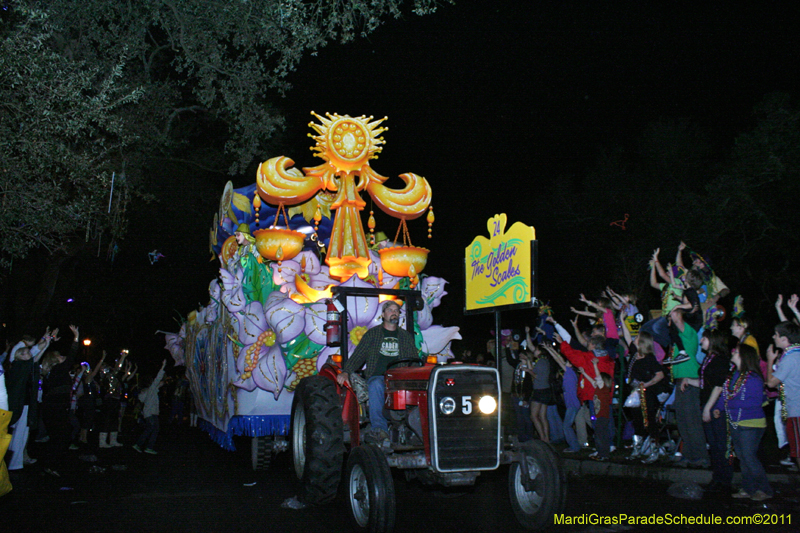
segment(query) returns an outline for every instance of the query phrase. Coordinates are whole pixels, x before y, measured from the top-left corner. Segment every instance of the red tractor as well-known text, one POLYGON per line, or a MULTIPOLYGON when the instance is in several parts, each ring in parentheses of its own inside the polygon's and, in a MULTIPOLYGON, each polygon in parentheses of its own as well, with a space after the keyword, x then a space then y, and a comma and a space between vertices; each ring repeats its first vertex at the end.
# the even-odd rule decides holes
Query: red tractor
MULTIPOLYGON (((384 409, 389 423, 390 443, 379 445, 363 443, 362 435, 369 423, 365 394, 350 387, 337 385, 336 377, 341 370, 336 364, 327 364, 315 375, 301 381, 295 392, 291 418, 291 442, 294 468, 302 486, 302 499, 307 503, 326 503, 335 497, 344 471, 344 483, 355 528, 359 531, 386 532, 393 530, 395 519, 395 493, 390 467, 404 469, 407 478, 449 487, 473 485, 481 473, 509 464, 509 489, 513 510, 519 522, 528 529, 540 529, 552 523, 553 516, 562 510, 566 494, 565 476, 558 456, 547 443, 532 441, 514 446, 508 445, 501 438, 499 373, 495 368, 461 364, 432 364, 416 359, 396 361, 387 371, 384 409)), ((419 293, 411 290, 359 289, 340 287, 339 300, 346 303, 346 296, 373 296, 389 294, 406 300, 406 309, 415 308, 419 293)), ((347 338, 346 315, 343 311, 342 338, 347 338)), ((409 330, 414 331, 409 315, 409 330)))

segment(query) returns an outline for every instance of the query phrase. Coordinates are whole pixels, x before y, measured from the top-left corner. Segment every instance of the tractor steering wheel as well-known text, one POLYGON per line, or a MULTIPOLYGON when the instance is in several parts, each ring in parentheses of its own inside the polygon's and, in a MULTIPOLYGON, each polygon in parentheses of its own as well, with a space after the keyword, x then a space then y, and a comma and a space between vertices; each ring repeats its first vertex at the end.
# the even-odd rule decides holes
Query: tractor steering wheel
POLYGON ((409 364, 413 365, 415 364, 420 367, 424 366, 424 362, 420 359, 416 358, 406 358, 404 359, 400 359, 392 362, 387 365, 387 371, 395 366, 402 364, 409 364))

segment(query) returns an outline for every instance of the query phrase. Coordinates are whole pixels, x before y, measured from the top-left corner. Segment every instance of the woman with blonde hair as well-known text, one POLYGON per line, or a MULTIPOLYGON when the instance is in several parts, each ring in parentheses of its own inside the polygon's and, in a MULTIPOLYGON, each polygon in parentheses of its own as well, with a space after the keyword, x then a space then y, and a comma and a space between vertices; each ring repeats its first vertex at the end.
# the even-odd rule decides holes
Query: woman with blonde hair
POLYGON ((641 415, 633 418, 635 433, 639 438, 634 438, 634 447, 629 459, 634 459, 640 456, 645 456, 644 460, 649 463, 658 460, 659 454, 659 429, 657 419, 658 411, 663 400, 667 397, 670 390, 669 382, 663 369, 656 359, 653 335, 643 330, 631 344, 629 350, 630 359, 628 367, 627 381, 631 388, 639 390, 640 402, 638 409, 641 415))
POLYGON ((752 325, 750 320, 744 316, 737 317, 734 317, 731 324, 731 331, 733 335, 737 340, 739 342, 753 347, 759 356, 760 352, 758 344, 756 340, 751 333, 750 329, 752 325))

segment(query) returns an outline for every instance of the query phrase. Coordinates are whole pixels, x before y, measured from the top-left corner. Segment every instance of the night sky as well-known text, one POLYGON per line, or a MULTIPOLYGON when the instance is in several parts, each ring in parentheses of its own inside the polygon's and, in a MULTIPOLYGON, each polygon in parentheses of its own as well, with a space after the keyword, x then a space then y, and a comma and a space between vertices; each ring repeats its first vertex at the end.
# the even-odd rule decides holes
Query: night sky
MULTIPOLYGON (((595 2, 529 2, 503 1, 444 4, 435 15, 388 22, 370 36, 345 45, 333 44, 304 59, 290 79, 294 89, 274 103, 286 118, 287 130, 276 142, 276 153, 264 153, 262 161, 281 154, 293 158, 298 168, 320 164, 310 151, 310 111, 387 117, 384 150, 372 165, 378 173, 392 177, 387 186, 402 187, 398 174, 414 171, 431 182, 436 220, 430 242, 424 218, 410 223, 413 244, 433 249, 425 273, 449 279, 448 296, 434 315, 438 324, 462 326, 474 339, 485 340, 494 322, 491 315, 463 318, 463 249, 477 235, 486 235, 486 220, 497 213, 507 212, 510 224, 518 220, 537 228, 540 252, 539 296, 546 300, 560 293, 579 294, 588 282, 581 279, 565 279, 562 258, 568 243, 559 232, 559 214, 543 208, 554 184, 563 179, 579 179, 589 173, 605 148, 629 144, 651 122, 661 119, 689 119, 705 132, 721 159, 731 149, 734 137, 754 126, 752 109, 768 92, 781 91, 797 94, 800 44, 798 10, 795 2, 709 3, 595 2)), ((131 229, 115 266, 103 279, 128 297, 114 320, 130 321, 120 334, 145 350, 157 350, 162 338, 153 339, 155 329, 178 330, 174 317, 208 301, 207 288, 219 265, 208 261, 207 234, 225 181, 231 178, 236 188, 255 182, 255 161, 251 176, 213 177, 215 190, 171 190, 168 175, 156 192, 163 218, 156 232, 152 230, 153 207, 131 215, 131 229), (151 266, 145 254, 156 248, 167 258, 151 266), (125 284, 125 276, 137 281, 138 289, 125 284)), ((80 292, 80 276, 60 285, 56 298, 60 302, 69 290, 80 292)), ((397 222, 376 212, 379 230, 394 236, 397 222)), ((508 320, 517 324, 531 316, 531 312, 509 313, 508 320)), ((92 310, 85 308, 79 315, 88 319, 92 310)))
MULTIPOLYGON (((463 318, 463 252, 474 236, 487 234, 486 220, 499 211, 536 228, 540 251, 540 295, 545 301, 567 291, 571 298, 598 285, 596 280, 564 279, 564 255, 569 245, 559 231, 559 213, 542 209, 556 182, 586 176, 604 150, 616 145, 629 146, 648 124, 661 119, 690 120, 706 134, 720 158, 728 153, 736 136, 754 125, 752 109, 768 92, 781 91, 796 93, 800 40, 797 5, 782 2, 733 8, 730 4, 653 6, 635 2, 498 2, 464 2, 441 8, 437 15, 389 23, 374 35, 345 46, 333 46, 306 60, 293 80, 294 88, 284 103, 291 127, 286 137, 297 165, 309 165, 308 111, 388 116, 385 149, 372 167, 391 178, 407 170, 423 175, 432 183, 437 221, 432 242, 424 238, 425 223, 417 221, 415 244, 432 248, 426 273, 450 279, 449 294, 436 316, 467 331, 488 331, 494 323, 491 315, 463 318)), ((503 317, 515 326, 531 317, 529 312, 515 312, 503 317)), ((393 234, 397 224, 386 219, 387 234, 393 234)), ((655 248, 678 243, 653 243, 655 248)))

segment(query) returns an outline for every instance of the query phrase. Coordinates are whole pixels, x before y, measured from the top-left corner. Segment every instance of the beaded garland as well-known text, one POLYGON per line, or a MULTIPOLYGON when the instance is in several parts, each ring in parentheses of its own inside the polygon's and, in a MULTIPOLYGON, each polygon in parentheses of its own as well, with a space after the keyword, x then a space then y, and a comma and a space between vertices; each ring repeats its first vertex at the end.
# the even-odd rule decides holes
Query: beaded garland
POLYGON ((710 364, 717 355, 717 354, 712 352, 708 354, 706 358, 704 359, 700 369, 699 376, 699 385, 700 389, 704 389, 704 379, 705 371, 706 367, 710 364))
POLYGON ((649 423, 647 411, 646 390, 643 383, 640 383, 639 385, 640 407, 642 412, 643 420, 643 424, 644 428, 649 428, 649 423))
MULTIPOLYGON (((723 388, 726 411, 729 415, 728 418, 731 424, 734 428, 738 428, 741 415, 741 409, 740 407, 736 422, 734 423, 730 415, 730 412, 728 408, 728 401, 741 393, 740 399, 744 400, 746 393, 746 386, 745 386, 748 375, 747 373, 745 374, 739 374, 731 389, 731 381, 732 375, 729 375, 724 384, 723 388)), ((739 373, 734 371, 734 375, 739 373)))
MULTIPOLYGON (((728 376, 723 386, 723 391, 727 423, 727 451, 726 455, 732 464, 734 453, 732 442, 731 428, 738 429, 741 421, 742 407, 739 408, 736 422, 732 418, 728 403, 729 400, 739 395, 741 400, 744 400, 747 392, 746 383, 747 379, 752 372, 740 374, 738 370, 734 370, 732 374, 728 376), (731 386, 732 377, 736 375, 736 379, 731 386)), ((760 378, 760 375, 754 374, 755 375, 760 378)))
MULTIPOLYGON (((723 390, 725 409, 727 415, 726 436, 726 455, 731 464, 735 455, 732 442, 731 428, 737 429, 739 425, 741 417, 741 407, 739 410, 736 422, 733 421, 728 406, 728 401, 741 393, 741 399, 744 399, 746 392, 746 387, 745 385, 748 374, 739 374, 731 389, 731 381, 732 375, 729 375, 724 384, 723 390)), ((737 370, 734 374, 738 374, 737 370)))
POLYGON ((627 378, 626 380, 629 384, 631 381, 631 376, 635 363, 639 358, 635 356, 631 359, 629 366, 628 365, 627 378))

